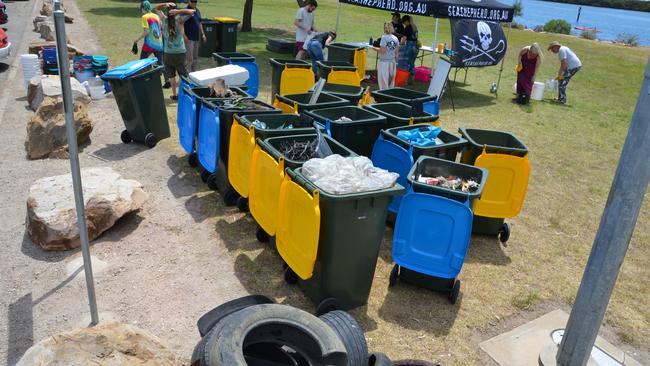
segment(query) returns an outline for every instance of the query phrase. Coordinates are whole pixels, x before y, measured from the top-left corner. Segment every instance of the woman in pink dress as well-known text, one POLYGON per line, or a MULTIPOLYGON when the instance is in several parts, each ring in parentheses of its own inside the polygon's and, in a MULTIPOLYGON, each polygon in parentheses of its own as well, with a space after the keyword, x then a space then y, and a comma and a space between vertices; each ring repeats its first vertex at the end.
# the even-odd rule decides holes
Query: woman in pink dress
POLYGON ((519 53, 518 57, 517 74, 517 103, 522 104, 528 104, 529 102, 537 71, 541 65, 543 56, 542 57, 541 49, 538 43, 533 43, 532 45, 524 47, 519 53))

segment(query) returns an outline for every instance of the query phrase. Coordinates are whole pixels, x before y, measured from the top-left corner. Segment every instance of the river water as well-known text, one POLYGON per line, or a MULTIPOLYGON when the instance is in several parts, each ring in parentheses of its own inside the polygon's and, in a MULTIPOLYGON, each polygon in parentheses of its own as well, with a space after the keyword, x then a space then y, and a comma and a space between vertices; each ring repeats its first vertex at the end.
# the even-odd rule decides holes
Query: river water
POLYGON ((525 25, 530 28, 544 24, 551 19, 564 19, 572 25, 572 34, 579 35, 581 31, 573 29, 577 26, 598 28, 597 38, 604 40, 615 40, 619 34, 634 34, 638 36, 639 44, 645 46, 650 46, 650 12, 644 12, 588 6, 582 5, 582 9, 579 22, 576 21, 579 5, 552 2, 536 0, 522 0, 523 8, 523 16, 514 18, 516 22, 525 25))

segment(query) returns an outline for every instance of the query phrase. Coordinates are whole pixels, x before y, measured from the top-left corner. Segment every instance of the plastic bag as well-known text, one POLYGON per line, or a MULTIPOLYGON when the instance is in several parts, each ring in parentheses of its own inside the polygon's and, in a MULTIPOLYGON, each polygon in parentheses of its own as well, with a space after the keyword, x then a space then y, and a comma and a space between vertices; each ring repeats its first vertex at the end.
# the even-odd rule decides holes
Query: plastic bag
POLYGON ((443 143, 441 140, 437 138, 442 129, 439 127, 429 126, 421 128, 416 128, 405 130, 398 131, 397 136, 399 138, 407 141, 414 145, 419 146, 427 147, 432 146, 443 143))
POLYGON ((558 87, 558 80, 554 79, 550 79, 546 81, 546 89, 550 91, 557 91, 558 87))
POLYGON ((354 157, 343 157, 337 154, 333 154, 323 159, 317 158, 311 159, 304 163, 302 171, 304 176, 324 191, 335 194, 346 194, 379 190, 389 188, 395 185, 399 175, 377 167, 374 167, 371 160, 364 156, 354 157))
POLYGON ((317 143, 315 151, 316 155, 315 156, 319 158, 324 158, 333 154, 333 153, 327 142, 324 138, 317 123, 315 122, 314 121, 314 126, 316 130, 317 136, 317 143))

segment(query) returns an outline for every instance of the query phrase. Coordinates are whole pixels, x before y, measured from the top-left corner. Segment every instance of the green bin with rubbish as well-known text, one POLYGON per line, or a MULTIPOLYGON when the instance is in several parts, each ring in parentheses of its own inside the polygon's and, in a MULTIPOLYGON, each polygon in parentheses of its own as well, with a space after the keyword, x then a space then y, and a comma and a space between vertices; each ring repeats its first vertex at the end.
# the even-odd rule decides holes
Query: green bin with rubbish
POLYGON ((435 116, 423 111, 419 111, 406 104, 399 102, 389 102, 387 103, 377 103, 364 106, 365 109, 384 116, 387 118, 387 128, 392 128, 406 126, 412 124, 429 123, 427 124, 439 125, 439 117, 435 116))
MULTIPOLYGON (((289 283, 298 283, 308 297, 317 305, 315 312, 319 315, 337 309, 348 310, 361 306, 367 303, 375 273, 375 269, 383 236, 389 206, 394 196, 403 194, 404 188, 398 184, 389 188, 364 192, 344 194, 329 193, 317 186, 302 174, 304 167, 293 170, 287 168, 287 173, 292 181, 303 189, 304 193, 316 196, 318 215, 310 217, 311 212, 300 211, 302 215, 295 221, 307 221, 318 220, 317 229, 317 250, 311 275, 304 279, 294 268, 302 267, 300 262, 292 261, 299 266, 292 268, 288 261, 284 279, 289 283)), ((291 258, 291 253, 284 250, 284 236, 291 238, 292 231, 286 231, 283 225, 292 223, 283 221, 286 205, 282 200, 280 206, 280 222, 276 241, 278 250, 285 261, 291 258)), ((297 247, 298 251, 311 249, 308 245, 297 247)), ((303 258, 302 253, 298 253, 297 258, 303 258)))
POLYGON ((121 139, 125 144, 134 141, 144 143, 147 147, 152 148, 161 140, 170 137, 170 132, 166 107, 160 78, 164 67, 155 65, 155 58, 136 60, 110 70, 102 75, 101 79, 109 82, 126 128, 121 132, 121 139))
POLYGON ((323 79, 327 80, 329 73, 333 70, 349 71, 356 72, 358 68, 353 64, 349 62, 341 61, 317 61, 318 71, 318 76, 323 79))
POLYGON ((217 33, 216 52, 236 52, 237 38, 237 28, 240 21, 237 19, 226 17, 218 17, 213 19, 217 21, 217 33))
POLYGON ((201 19, 201 25, 203 28, 204 33, 206 37, 206 42, 199 42, 199 57, 211 57, 213 53, 217 51, 217 23, 215 20, 205 19, 201 19))
POLYGON ((328 61, 340 61, 349 63, 354 64, 355 51, 363 49, 365 48, 357 46, 343 43, 333 43, 327 46, 328 50, 328 54, 327 57, 328 61))
POLYGON ((358 105, 363 95, 366 91, 366 89, 362 87, 340 84, 329 83, 325 83, 323 87, 322 91, 335 96, 345 99, 349 101, 351 105, 358 105))
POLYGON ((412 151, 413 161, 417 161, 420 156, 427 156, 444 159, 451 161, 455 161, 458 154, 462 152, 467 143, 465 139, 461 138, 443 130, 440 131, 437 137, 440 140, 437 144, 429 146, 422 146, 412 143, 406 139, 398 136, 400 131, 420 130, 424 132, 433 127, 429 125, 414 125, 391 128, 381 131, 381 135, 387 140, 391 141, 399 145, 408 150, 412 144, 412 151))
POLYGON ((386 117, 374 113, 356 106, 343 106, 339 107, 311 110, 304 113, 312 117, 324 126, 328 134, 336 140, 340 142, 360 155, 370 157, 372 152, 373 146, 381 130, 386 127, 386 117))
POLYGON ((236 64, 242 62, 256 62, 256 57, 249 54, 237 52, 216 52, 211 55, 216 62, 218 67, 227 65, 231 63, 236 64))
POLYGON ((429 102, 437 100, 437 96, 432 96, 427 93, 405 88, 397 87, 393 88, 373 91, 371 94, 377 103, 396 102, 401 102, 406 104, 419 111, 423 111, 423 103, 429 102))
POLYGON ((346 106, 350 104, 350 101, 324 92, 320 93, 315 103, 310 104, 310 100, 312 96, 313 92, 306 92, 308 93, 293 94, 283 95, 285 96, 277 95, 276 98, 276 103, 291 107, 298 107, 296 112, 301 113, 314 109, 318 109, 338 107, 346 106))

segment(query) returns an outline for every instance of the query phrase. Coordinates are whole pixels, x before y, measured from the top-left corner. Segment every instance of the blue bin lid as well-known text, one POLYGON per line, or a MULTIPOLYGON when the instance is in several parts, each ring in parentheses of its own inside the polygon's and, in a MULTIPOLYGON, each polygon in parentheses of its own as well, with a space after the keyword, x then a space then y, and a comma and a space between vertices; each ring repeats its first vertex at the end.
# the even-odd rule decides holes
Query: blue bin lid
POLYGON ((142 59, 129 62, 125 64, 114 68, 102 75, 102 79, 122 79, 126 78, 151 65, 157 62, 157 58, 153 57, 150 58, 142 59))

